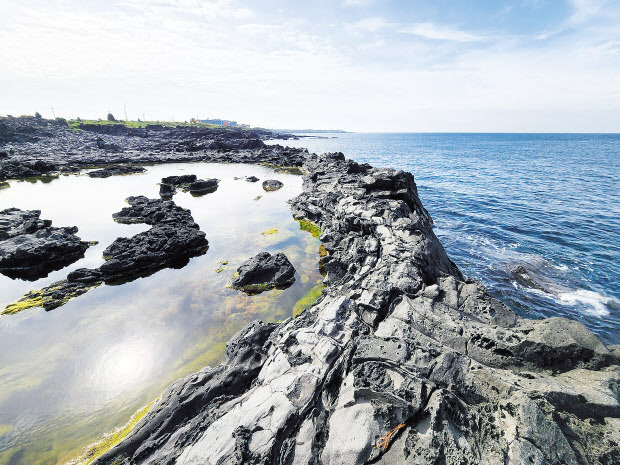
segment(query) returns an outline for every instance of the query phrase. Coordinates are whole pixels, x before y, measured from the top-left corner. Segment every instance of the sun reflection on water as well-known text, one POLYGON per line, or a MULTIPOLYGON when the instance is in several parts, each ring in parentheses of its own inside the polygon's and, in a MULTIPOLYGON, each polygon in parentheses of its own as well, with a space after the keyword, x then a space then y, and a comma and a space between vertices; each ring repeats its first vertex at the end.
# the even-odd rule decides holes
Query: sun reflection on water
POLYGON ((115 395, 126 392, 138 387, 153 375, 156 364, 156 356, 160 350, 154 342, 140 337, 132 337, 132 338, 115 343, 107 347, 98 357, 94 364, 90 378, 91 387, 104 392, 109 395, 115 395))

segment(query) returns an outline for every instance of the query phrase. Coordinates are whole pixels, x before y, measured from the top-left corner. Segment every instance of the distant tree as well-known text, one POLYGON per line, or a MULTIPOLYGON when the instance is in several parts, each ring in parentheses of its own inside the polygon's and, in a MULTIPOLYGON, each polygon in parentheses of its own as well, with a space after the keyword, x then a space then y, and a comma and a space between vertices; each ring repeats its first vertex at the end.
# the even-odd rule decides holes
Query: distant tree
POLYGON ((41 114, 37 111, 34 116, 36 116, 34 117, 40 119, 42 118, 41 114))
POLYGON ((111 114, 113 113, 108 113, 107 118, 108 121, 116 121, 115 117, 111 114))
POLYGON ((75 119, 78 121, 82 121, 80 117, 79 116, 75 119))

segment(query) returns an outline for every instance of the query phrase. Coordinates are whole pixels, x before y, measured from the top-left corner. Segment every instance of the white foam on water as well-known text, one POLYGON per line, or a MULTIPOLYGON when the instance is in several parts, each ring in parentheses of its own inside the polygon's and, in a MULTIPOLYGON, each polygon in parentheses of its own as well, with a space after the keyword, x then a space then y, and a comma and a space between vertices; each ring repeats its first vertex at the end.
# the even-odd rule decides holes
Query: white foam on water
POLYGON ((617 304, 614 299, 598 293, 596 292, 583 289, 576 289, 578 290, 558 294, 559 300, 565 304, 577 306, 585 306, 584 309, 586 313, 598 316, 604 316, 609 315, 608 305, 617 304))

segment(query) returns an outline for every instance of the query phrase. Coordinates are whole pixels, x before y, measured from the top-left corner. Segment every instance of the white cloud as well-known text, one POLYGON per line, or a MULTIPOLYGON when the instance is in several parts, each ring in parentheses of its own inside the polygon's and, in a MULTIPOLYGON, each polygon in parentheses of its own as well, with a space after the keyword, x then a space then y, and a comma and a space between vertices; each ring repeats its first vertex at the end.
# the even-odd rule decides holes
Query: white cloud
POLYGON ((387 28, 392 27, 395 25, 389 22, 382 18, 378 17, 370 17, 359 21, 351 23, 347 23, 344 27, 348 30, 357 33, 373 32, 377 32, 381 30, 387 28))
POLYGON ((462 42, 474 42, 484 40, 484 37, 479 35, 457 29, 450 26, 436 24, 431 22, 420 22, 398 30, 401 33, 419 36, 427 39, 462 42))
POLYGON ((344 0, 343 3, 344 6, 367 6, 375 2, 373 1, 375 0, 344 0))

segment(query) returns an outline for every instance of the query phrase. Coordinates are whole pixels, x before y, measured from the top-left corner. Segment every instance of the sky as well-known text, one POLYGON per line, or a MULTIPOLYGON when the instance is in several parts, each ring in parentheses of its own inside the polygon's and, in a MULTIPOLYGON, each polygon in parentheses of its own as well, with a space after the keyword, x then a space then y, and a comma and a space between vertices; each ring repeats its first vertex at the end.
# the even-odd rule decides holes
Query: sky
POLYGON ((118 118, 183 121, 192 118, 223 118, 268 128, 304 128, 378 132, 620 132, 620 0, 331 0, 0 0, 0 114, 22 115, 38 111, 45 117, 105 118, 109 110, 118 118))

